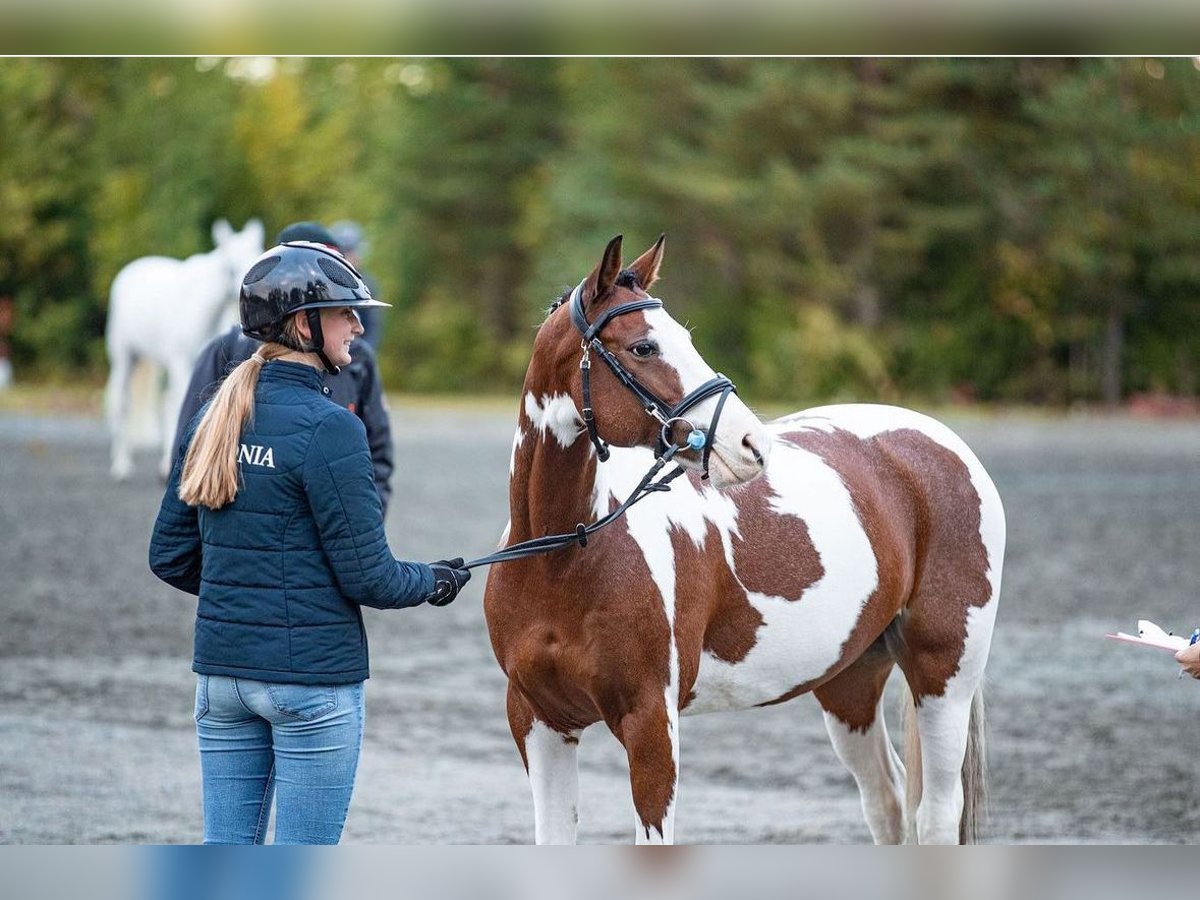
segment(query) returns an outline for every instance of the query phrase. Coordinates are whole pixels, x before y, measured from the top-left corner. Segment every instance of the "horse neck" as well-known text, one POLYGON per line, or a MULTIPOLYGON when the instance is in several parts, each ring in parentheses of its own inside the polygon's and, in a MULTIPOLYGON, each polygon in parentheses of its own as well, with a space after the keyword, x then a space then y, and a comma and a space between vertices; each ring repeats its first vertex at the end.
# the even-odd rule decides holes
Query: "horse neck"
POLYGON ((206 285, 208 290, 196 291, 200 309, 196 310, 197 318, 205 333, 204 340, 217 332, 222 324, 223 313, 237 300, 236 275, 219 247, 209 252, 191 256, 184 262, 191 267, 194 283, 206 285))
POLYGON ((566 392, 539 392, 526 384, 519 424, 519 444, 514 448, 512 474, 510 480, 510 536, 513 541, 573 531, 577 523, 589 523, 593 518, 593 496, 597 460, 581 420, 575 429, 574 403, 566 392), (565 448, 557 434, 569 440, 565 448), (552 398, 543 405, 545 397, 552 398), (534 417, 528 412, 532 406, 534 417), (531 394, 536 400, 528 401, 531 394))

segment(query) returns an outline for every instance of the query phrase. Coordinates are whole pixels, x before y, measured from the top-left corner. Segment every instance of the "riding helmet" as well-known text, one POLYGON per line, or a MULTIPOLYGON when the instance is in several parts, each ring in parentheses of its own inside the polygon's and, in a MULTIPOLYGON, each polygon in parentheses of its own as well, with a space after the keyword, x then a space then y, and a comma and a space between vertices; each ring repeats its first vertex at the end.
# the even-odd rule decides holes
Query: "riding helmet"
POLYGON ((243 333, 261 341, 283 342, 283 324, 290 315, 299 310, 313 310, 325 307, 388 307, 392 305, 374 299, 362 277, 342 255, 322 244, 305 241, 292 241, 280 244, 266 251, 252 266, 242 280, 239 301, 240 320, 243 333))

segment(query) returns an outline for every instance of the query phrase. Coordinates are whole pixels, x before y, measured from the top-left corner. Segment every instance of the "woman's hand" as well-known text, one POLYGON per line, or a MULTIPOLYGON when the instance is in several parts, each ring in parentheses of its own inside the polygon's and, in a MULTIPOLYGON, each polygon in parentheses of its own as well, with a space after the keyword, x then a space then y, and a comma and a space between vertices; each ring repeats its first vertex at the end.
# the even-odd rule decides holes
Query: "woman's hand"
POLYGON ((435 579, 435 587, 433 593, 426 598, 428 603, 435 606, 445 606, 453 601, 462 587, 470 580, 471 575, 470 571, 462 567, 464 563, 463 558, 459 557, 449 560, 442 560, 429 564, 433 570, 435 579))
POLYGON ((1189 646, 1177 652, 1175 658, 1182 666, 1184 671, 1191 675, 1194 678, 1200 679, 1200 642, 1189 646))

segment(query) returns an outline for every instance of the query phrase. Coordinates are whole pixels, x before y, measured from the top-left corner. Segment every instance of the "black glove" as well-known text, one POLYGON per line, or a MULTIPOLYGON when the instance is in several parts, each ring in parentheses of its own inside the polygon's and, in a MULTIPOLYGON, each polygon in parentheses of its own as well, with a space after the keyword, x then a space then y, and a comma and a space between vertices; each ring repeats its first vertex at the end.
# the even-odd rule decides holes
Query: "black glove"
POLYGON ((464 561, 461 557, 433 562, 430 566, 434 573, 435 585, 433 592, 426 598, 426 602, 432 605, 441 607, 449 604, 454 600, 461 589, 471 579, 471 573, 468 569, 462 568, 464 561))

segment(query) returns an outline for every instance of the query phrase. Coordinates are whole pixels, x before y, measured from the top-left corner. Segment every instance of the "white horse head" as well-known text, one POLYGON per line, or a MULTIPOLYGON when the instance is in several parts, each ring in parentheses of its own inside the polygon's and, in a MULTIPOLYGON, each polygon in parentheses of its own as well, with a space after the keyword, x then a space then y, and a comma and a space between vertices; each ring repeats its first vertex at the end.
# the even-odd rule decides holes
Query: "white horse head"
POLYGON ((168 383, 160 414, 162 446, 160 473, 166 475, 176 419, 195 359, 203 345, 218 332, 226 319, 225 312, 236 302, 239 279, 263 251, 264 227, 259 219, 250 219, 241 231, 235 231, 227 220, 221 218, 211 226, 215 249, 183 260, 157 256, 142 257, 126 265, 115 277, 111 289, 105 338, 111 369, 106 394, 106 405, 112 439, 112 475, 120 480, 128 476, 133 468, 126 428, 129 377, 136 360, 148 359, 167 371, 168 383))

